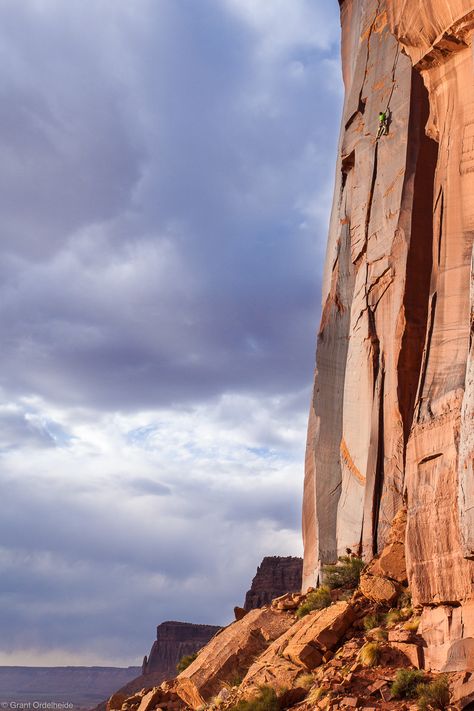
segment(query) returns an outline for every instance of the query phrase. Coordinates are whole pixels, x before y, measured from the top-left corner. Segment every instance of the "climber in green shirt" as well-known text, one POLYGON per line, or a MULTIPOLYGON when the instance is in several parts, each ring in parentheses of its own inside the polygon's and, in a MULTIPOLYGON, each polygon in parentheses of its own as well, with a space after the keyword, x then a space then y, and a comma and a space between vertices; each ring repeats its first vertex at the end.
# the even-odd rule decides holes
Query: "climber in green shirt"
POLYGON ((388 127, 389 115, 388 110, 385 112, 379 112, 379 127, 377 135, 377 140, 383 135, 388 135, 388 127))

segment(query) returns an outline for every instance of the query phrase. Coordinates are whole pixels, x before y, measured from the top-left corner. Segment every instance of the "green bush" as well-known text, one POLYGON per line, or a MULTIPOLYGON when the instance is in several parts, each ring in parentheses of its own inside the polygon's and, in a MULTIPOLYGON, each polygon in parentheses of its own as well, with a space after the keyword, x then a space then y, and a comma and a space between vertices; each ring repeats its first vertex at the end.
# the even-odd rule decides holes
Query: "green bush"
POLYGON ((197 657, 198 653, 197 652, 190 655, 185 655, 181 658, 176 667, 178 673, 180 673, 186 669, 197 657))
POLYGON ((340 556, 336 565, 323 565, 323 575, 325 583, 331 588, 356 588, 359 583, 361 572, 364 566, 363 560, 359 557, 346 555, 347 556, 340 556))
POLYGON ((300 619, 314 610, 320 610, 330 605, 332 601, 329 587, 324 585, 319 587, 315 591, 308 594, 305 601, 298 608, 295 615, 300 619))
POLYGON ((249 700, 241 700, 228 711, 280 711, 280 705, 275 691, 273 688, 266 686, 261 686, 259 689, 259 693, 257 697, 249 700))
POLYGON ((410 699, 416 697, 418 688, 425 679, 425 673, 419 670, 400 669, 397 673, 391 686, 391 693, 393 698, 400 699, 410 699))
POLYGON ((417 689, 418 699, 418 708, 422 711, 444 711, 449 706, 450 696, 448 676, 442 675, 431 682, 427 684, 420 684, 417 689))

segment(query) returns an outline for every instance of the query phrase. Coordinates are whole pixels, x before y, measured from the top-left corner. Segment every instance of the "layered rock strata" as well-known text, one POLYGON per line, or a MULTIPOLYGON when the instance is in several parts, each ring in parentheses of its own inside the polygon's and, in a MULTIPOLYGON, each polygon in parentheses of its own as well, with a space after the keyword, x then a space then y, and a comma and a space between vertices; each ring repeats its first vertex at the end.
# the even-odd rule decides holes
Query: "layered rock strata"
POLYGON ((264 557, 252 582, 250 590, 246 593, 244 609, 248 611, 269 603, 275 598, 289 592, 295 592, 301 590, 303 561, 301 558, 289 556, 285 557, 271 556, 264 557))
POLYGON ((345 0, 341 2, 342 56, 345 99, 338 155, 336 184, 323 283, 323 310, 318 338, 314 392, 308 429, 303 520, 305 550, 303 589, 318 582, 322 563, 332 562, 349 548, 370 560, 387 544, 391 523, 398 511, 406 505, 406 548, 407 576, 415 604, 424 606, 421 629, 425 631, 430 668, 474 669, 474 633, 469 622, 474 590, 474 395, 473 332, 474 296, 472 250, 474 231, 474 93, 472 37, 474 25, 474 0, 345 0), (388 133, 376 139, 379 111, 388 113, 388 133))

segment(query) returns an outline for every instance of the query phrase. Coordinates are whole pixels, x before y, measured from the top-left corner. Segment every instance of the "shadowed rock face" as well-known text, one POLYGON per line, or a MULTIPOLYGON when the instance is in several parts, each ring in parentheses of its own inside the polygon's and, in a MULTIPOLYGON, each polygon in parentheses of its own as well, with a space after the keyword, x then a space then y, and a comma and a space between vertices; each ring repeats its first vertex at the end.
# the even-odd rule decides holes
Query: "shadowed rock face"
POLYGON ((275 598, 280 596, 288 592, 295 592, 301 590, 303 562, 301 558, 288 556, 289 557, 281 557, 274 556, 270 557, 265 557, 258 568, 250 589, 246 594, 244 609, 248 611, 252 609, 257 608, 269 603, 275 598))
POLYGON ((215 626, 171 621, 160 623, 157 628, 157 638, 153 645, 148 658, 143 665, 142 674, 162 675, 162 680, 176 676, 176 665, 183 656, 192 654, 206 645, 209 641, 221 628, 215 626))
MULTIPOLYGON (((314 392, 308 427, 303 523, 305 549, 303 589, 317 582, 321 563, 332 562, 349 547, 369 560, 385 546, 391 522, 404 503, 407 509, 406 548, 408 578, 415 603, 429 606, 456 603, 465 605, 474 598, 474 370, 472 345, 474 290, 472 251, 474 231, 474 92, 472 36, 474 27, 474 0, 344 0, 341 4, 342 58, 345 93, 336 182, 323 285, 323 312, 318 338, 314 392), (379 111, 390 111, 389 133, 376 141, 379 111)), ((474 664, 466 642, 450 664, 463 669, 474 664)), ((444 635, 442 644, 453 645, 469 626, 459 624, 459 630, 444 635)), ((434 637, 428 606, 423 614, 424 628, 434 637)), ((444 651, 432 656, 434 668, 442 667, 444 651)))

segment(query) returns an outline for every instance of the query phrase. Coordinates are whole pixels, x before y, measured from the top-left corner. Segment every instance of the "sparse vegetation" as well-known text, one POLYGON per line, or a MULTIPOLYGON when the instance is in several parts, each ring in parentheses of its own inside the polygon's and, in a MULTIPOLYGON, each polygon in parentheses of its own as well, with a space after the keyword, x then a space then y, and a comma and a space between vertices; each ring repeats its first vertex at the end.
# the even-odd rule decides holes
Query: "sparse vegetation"
POLYGON ((443 711, 448 708, 450 699, 449 683, 447 675, 442 675, 427 684, 420 684, 417 689, 418 699, 418 708, 422 711, 443 711))
POLYGON ((314 683, 314 678, 312 674, 310 673, 304 673, 297 677, 296 681, 296 685, 307 690, 311 688, 311 687, 314 683))
POLYGON ((401 621, 402 617, 399 609, 394 608, 389 611, 385 616, 385 623, 388 628, 394 627, 397 623, 401 621))
POLYGON ((255 698, 248 700, 240 700, 235 706, 231 707, 230 711, 280 711, 280 704, 275 691, 273 688, 266 686, 261 686, 259 689, 259 694, 255 698))
POLYGON ((356 556, 347 555, 345 556, 340 556, 336 565, 323 565, 323 575, 325 582, 329 588, 356 588, 359 583, 361 572, 364 566, 363 560, 356 556))
POLYGON ((403 626, 405 630, 412 632, 416 632, 418 629, 420 622, 420 617, 416 616, 406 622, 403 626))
POLYGON ((366 631, 372 630, 380 625, 380 615, 376 613, 372 613, 374 614, 369 614, 364 617, 363 624, 366 631))
POLYGON ((311 691, 306 699, 306 703, 311 704, 315 704, 319 701, 324 697, 328 695, 329 691, 326 687, 320 686, 315 688, 311 691))
POLYGON ((386 641, 388 637, 388 633, 387 630, 382 627, 378 627, 373 629, 370 636, 371 639, 377 641, 381 642, 386 641))
POLYGON ((185 655, 181 658, 176 667, 178 673, 180 673, 186 669, 197 657, 198 653, 197 652, 189 655, 185 655))
POLYGON ((366 667, 374 667, 379 663, 381 654, 381 645, 377 642, 368 642, 359 650, 359 660, 362 665, 366 667))
POLYGON ((418 688, 421 683, 425 681, 425 673, 419 670, 399 669, 391 686, 391 694, 394 699, 411 699, 416 697, 418 688))
POLYGON ((398 600, 398 606, 400 609, 405 608, 411 608, 411 604, 412 602, 411 598, 411 594, 409 590, 405 590, 400 596, 398 600))
POLYGON ((315 591, 308 594, 305 601, 298 608, 295 615, 300 619, 314 610, 320 610, 330 605, 332 601, 329 587, 324 585, 319 587, 315 591))

